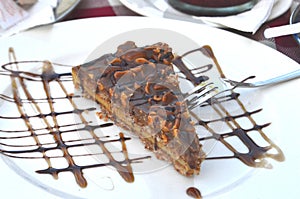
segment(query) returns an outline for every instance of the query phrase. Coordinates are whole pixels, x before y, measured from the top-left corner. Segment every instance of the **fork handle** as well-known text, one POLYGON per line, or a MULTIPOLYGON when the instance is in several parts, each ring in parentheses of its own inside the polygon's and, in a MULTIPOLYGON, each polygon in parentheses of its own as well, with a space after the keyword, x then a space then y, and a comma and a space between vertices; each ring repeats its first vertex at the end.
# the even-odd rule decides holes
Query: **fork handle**
POLYGON ((294 71, 280 76, 266 80, 257 82, 256 85, 257 86, 262 86, 271 85, 284 82, 287 81, 298 78, 300 77, 300 69, 294 71))
POLYGON ((300 32, 300 22, 298 22, 298 23, 286 25, 274 27, 265 29, 264 34, 265 38, 270 38, 282 36, 287 35, 295 34, 300 32))

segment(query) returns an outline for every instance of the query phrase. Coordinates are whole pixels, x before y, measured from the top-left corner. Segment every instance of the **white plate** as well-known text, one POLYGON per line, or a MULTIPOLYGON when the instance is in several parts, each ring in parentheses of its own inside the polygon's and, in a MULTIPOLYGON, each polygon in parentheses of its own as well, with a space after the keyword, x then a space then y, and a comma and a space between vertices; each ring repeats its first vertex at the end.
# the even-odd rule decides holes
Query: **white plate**
MULTIPOLYGON (((76 184, 73 176, 69 173, 60 174, 58 180, 54 180, 50 175, 35 174, 35 168, 42 168, 32 160, 19 160, 3 157, 0 162, 1 172, 1 196, 15 198, 51 198, 55 196, 63 198, 71 197, 94 198, 155 198, 189 198, 185 192, 188 186, 194 186, 200 189, 205 198, 226 198, 230 199, 249 198, 284 198, 288 192, 290 198, 298 198, 300 191, 297 185, 300 174, 299 167, 300 161, 298 150, 298 142, 300 138, 298 120, 300 94, 295 90, 300 83, 299 79, 273 87, 254 90, 240 90, 246 96, 250 96, 247 107, 254 108, 260 107, 264 109, 256 119, 261 122, 272 122, 271 126, 264 129, 267 134, 283 151, 287 160, 283 162, 270 161, 274 168, 270 170, 249 168, 237 160, 204 161, 200 176, 190 179, 177 174, 172 167, 164 167, 155 171, 136 174, 136 179, 134 183, 127 183, 111 169, 85 171, 89 185, 84 190, 76 184)), ((179 39, 177 34, 181 34, 189 41, 195 42, 200 46, 207 44, 211 46, 223 70, 227 77, 240 80, 251 75, 256 75, 258 80, 271 77, 300 68, 297 63, 278 52, 254 41, 225 31, 196 24, 164 19, 135 17, 108 17, 106 18, 96 18, 59 23, 48 27, 44 27, 19 34, 6 39, 0 39, 0 65, 8 62, 8 47, 14 47, 18 60, 49 60, 61 63, 73 65, 84 62, 91 52, 101 44, 119 33, 146 28, 163 29, 176 31, 176 35, 160 34, 139 36, 140 39, 146 38, 146 42, 166 40, 175 46, 175 51, 181 51, 176 46, 182 46, 179 39), (119 24, 114 27, 110 24, 119 24)), ((0 88, 2 92, 9 84, 2 81, 0 88)), ((9 107, 1 107, 1 113, 9 113, 9 107)), ((2 126, 7 124, 1 123, 2 126)))
MULTIPOLYGON (((142 15, 152 17, 161 17, 191 21, 200 23, 204 23, 200 20, 198 20, 190 15, 185 14, 179 12, 168 5, 167 0, 134 0, 120 0, 120 2, 130 9, 142 15)), ((289 9, 293 1, 294 0, 276 0, 274 7, 268 20, 271 20, 277 18, 289 9)))

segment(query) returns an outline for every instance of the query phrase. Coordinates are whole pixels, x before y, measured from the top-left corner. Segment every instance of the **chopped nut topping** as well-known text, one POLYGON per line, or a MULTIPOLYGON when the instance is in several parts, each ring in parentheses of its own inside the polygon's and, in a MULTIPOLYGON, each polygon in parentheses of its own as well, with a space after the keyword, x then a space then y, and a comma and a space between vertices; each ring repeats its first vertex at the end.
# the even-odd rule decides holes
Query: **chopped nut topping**
POLYGON ((148 125, 153 125, 153 120, 152 116, 148 115, 147 120, 148 118, 148 125))
POLYGON ((158 95, 154 95, 153 98, 155 101, 161 101, 162 97, 158 95))
POLYGON ((127 103, 127 98, 128 98, 126 94, 124 93, 122 93, 121 96, 121 100, 122 106, 126 107, 127 103))
POLYGON ((173 128, 176 129, 178 129, 180 125, 180 119, 178 118, 176 118, 173 128))
POLYGON ((97 82, 98 88, 100 91, 104 90, 104 86, 101 82, 97 82))
POLYGON ((128 71, 118 71, 114 73, 114 77, 115 79, 119 79, 124 75, 128 73, 128 71))
POLYGON ((174 137, 178 137, 179 130, 177 129, 173 129, 173 133, 174 137))
POLYGON ((145 64, 150 62, 146 59, 144 58, 138 58, 134 61, 138 64, 145 64))
POLYGON ((90 79, 94 79, 94 74, 88 74, 90 78, 90 79))
POLYGON ((113 65, 120 64, 122 62, 120 58, 118 57, 115 58, 109 63, 113 65))
POLYGON ((150 85, 151 85, 148 81, 145 86, 145 92, 148 94, 150 94, 150 85))
POLYGON ((161 135, 163 141, 165 144, 168 143, 168 137, 164 134, 161 135))

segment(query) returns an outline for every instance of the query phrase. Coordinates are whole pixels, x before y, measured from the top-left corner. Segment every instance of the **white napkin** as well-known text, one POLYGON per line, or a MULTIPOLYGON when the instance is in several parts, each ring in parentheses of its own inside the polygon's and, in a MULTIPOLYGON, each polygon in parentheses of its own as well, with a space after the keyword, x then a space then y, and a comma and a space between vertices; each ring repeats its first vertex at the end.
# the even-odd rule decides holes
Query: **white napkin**
MULTIPOLYGON (((8 3, 8 2, 12 5, 14 4, 10 11, 11 14, 6 16, 6 20, 10 22, 8 26, 1 26, 0 29, 0 36, 9 36, 19 32, 26 29, 45 24, 51 23, 55 21, 55 17, 53 9, 56 5, 58 1, 59 0, 40 0, 28 9, 25 10, 18 6, 12 1, 14 0, 1 0, 1 2, 8 3), (21 16, 19 16, 19 12, 26 13, 21 16)), ((0 13, 4 11, 2 10, 7 8, 5 7, 0 7, 0 13)))
POLYGON ((205 22, 212 23, 220 26, 224 26, 227 27, 246 32, 250 32, 254 34, 265 21, 266 23, 266 21, 270 15, 274 4, 276 0, 259 0, 257 4, 250 10, 236 15, 221 17, 194 17, 201 20, 205 22))
POLYGON ((4 29, 7 29, 16 24, 24 19, 28 16, 28 13, 17 5, 14 1, 10 0, 1 0, 0 3, 0 27, 4 29))

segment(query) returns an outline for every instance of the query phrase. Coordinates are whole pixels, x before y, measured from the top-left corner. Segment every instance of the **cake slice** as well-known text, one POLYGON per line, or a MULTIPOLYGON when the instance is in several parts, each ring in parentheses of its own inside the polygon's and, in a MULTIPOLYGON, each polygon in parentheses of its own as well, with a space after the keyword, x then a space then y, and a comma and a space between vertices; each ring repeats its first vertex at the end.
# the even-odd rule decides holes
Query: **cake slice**
POLYGON ((176 170, 180 173, 187 176, 191 176, 200 172, 200 165, 205 156, 203 152, 186 104, 183 99, 183 95, 180 90, 177 76, 174 72, 172 62, 174 56, 170 47, 164 43, 157 43, 152 45, 141 47, 137 47, 134 42, 129 41, 119 46, 116 53, 106 54, 95 60, 73 68, 72 73, 75 85, 81 88, 86 95, 99 103, 102 110, 102 114, 115 122, 115 124, 137 135, 144 144, 146 148, 154 152, 157 158, 171 162, 176 170))

